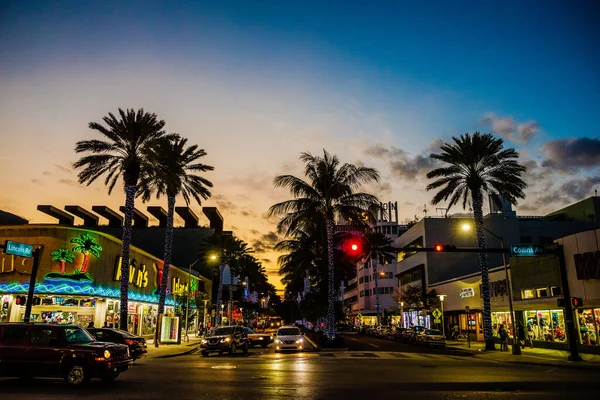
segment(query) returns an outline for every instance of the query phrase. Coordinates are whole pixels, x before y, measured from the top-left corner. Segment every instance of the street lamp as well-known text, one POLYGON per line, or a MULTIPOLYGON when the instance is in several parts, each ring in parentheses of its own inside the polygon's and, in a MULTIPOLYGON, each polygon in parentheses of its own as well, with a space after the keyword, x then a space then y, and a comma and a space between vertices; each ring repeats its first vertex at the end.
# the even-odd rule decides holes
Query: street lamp
MULTIPOLYGON (((509 302, 510 317, 511 317, 513 328, 513 338, 512 355, 521 355, 521 349, 518 342, 515 314, 514 313, 512 298, 511 281, 509 278, 505 254, 506 253, 502 252, 503 267, 504 267, 506 281, 507 283, 507 291, 509 302)), ((497 235, 486 228, 482 226, 482 229, 500 241, 501 248, 504 249, 503 237, 497 235)), ((466 223, 462 225, 462 230, 467 231, 471 229, 470 225, 466 223)))
POLYGON ((400 314, 401 318, 400 319, 401 327, 405 328, 404 321, 404 303, 402 300, 400 303, 400 314))
POLYGON ((441 303, 441 314, 442 312, 441 318, 442 332, 443 336, 445 336, 445 332, 444 313, 444 297, 445 299, 446 295, 438 295, 439 298, 441 303))
POLYGON ((192 267, 201 259, 196 259, 193 263, 189 264, 188 271, 188 281, 186 299, 187 297, 186 304, 185 325, 185 335, 184 340, 185 342, 189 342, 189 338, 188 334, 189 328, 188 323, 189 307, 189 303, 191 284, 191 271, 192 267))

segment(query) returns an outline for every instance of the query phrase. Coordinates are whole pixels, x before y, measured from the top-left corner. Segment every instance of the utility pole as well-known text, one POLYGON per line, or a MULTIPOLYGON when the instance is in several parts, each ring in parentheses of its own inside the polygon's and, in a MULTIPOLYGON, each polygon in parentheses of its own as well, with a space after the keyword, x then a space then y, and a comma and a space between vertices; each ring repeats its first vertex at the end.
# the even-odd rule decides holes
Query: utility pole
POLYGON ((578 336, 575 328, 575 324, 574 320, 575 316, 571 300, 567 271, 564 256, 563 246, 559 244, 553 253, 558 257, 561 281, 561 292, 563 293, 565 312, 565 316, 567 331, 567 338, 570 354, 568 358, 569 361, 583 361, 578 351, 578 336))

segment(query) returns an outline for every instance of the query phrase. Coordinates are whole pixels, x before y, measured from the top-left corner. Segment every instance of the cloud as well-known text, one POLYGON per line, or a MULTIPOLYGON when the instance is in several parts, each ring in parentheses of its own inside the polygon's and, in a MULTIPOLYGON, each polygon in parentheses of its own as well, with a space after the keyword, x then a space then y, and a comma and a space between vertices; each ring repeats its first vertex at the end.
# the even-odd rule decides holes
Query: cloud
POLYGON ((62 178, 58 180, 59 185, 60 184, 64 184, 72 186, 79 186, 79 184, 75 181, 71 179, 66 179, 62 178))
POLYGON ((597 188, 600 183, 600 177, 588 177, 586 178, 574 179, 567 182, 561 185, 559 192, 564 193, 572 199, 576 201, 582 200, 592 194, 595 188, 597 188))
POLYGON ((42 182, 38 179, 31 179, 31 182, 35 184, 39 184, 42 182))
POLYGON ((529 121, 521 123, 517 122, 511 117, 500 118, 493 113, 486 113, 480 123, 491 125, 492 132, 497 134, 508 140, 519 143, 529 143, 536 135, 540 129, 540 124, 535 121, 529 121))
POLYGON ((378 158, 382 158, 388 161, 391 172, 394 177, 399 179, 412 180, 418 177, 425 176, 427 172, 434 168, 437 163, 436 160, 429 157, 430 152, 441 144, 436 140, 430 145, 429 149, 421 154, 411 155, 402 149, 393 146, 385 147, 381 144, 377 144, 366 148, 363 152, 368 156, 378 158))
POLYGON ((600 138, 569 138, 567 139, 559 139, 546 143, 542 145, 542 151, 545 155, 545 159, 542 163, 543 167, 554 168, 564 172, 568 172, 582 168, 588 168, 600 166, 600 138))
POLYGON ((43 171, 42 174, 47 176, 51 176, 52 174, 51 172, 47 171, 43 171))
POLYGON ((275 244, 279 242, 279 237, 276 232, 271 231, 266 234, 261 235, 258 239, 254 240, 251 244, 252 249, 257 253, 264 253, 272 250, 275 244))
POLYGON ((73 172, 73 169, 69 167, 67 167, 57 164, 55 164, 55 167, 62 171, 62 172, 71 173, 73 172))
POLYGON ((215 201, 217 206, 220 211, 224 212, 233 213, 237 210, 237 206, 226 198, 225 196, 221 195, 213 195, 212 198, 215 201))

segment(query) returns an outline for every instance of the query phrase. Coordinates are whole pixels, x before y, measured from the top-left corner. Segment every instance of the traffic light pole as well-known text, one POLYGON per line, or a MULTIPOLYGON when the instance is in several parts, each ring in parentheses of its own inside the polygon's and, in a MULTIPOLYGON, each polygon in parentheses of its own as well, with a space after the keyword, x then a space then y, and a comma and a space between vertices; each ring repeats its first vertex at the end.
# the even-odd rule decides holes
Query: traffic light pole
POLYGON ((24 318, 24 322, 26 323, 30 322, 30 317, 33 303, 33 299, 36 281, 36 278, 39 266, 39 261, 42 249, 42 246, 36 248, 33 252, 33 262, 31 275, 26 304, 24 318))
POLYGON ((561 281, 561 290, 563 294, 565 311, 567 340, 569 348, 570 354, 568 358, 569 361, 583 361, 578 351, 578 336, 576 330, 574 321, 575 315, 573 308, 568 281, 568 277, 564 255, 563 246, 558 245, 558 247, 554 252, 557 256, 559 260, 559 265, 561 281))

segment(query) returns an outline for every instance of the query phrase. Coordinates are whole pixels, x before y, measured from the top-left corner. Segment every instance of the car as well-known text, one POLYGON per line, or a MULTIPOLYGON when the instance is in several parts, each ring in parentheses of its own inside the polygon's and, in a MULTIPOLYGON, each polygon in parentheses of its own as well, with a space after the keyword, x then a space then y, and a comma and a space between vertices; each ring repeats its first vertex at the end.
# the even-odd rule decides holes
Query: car
POLYGON ((63 377, 66 382, 73 386, 79 386, 88 382, 92 377, 98 377, 105 381, 111 381, 117 378, 119 374, 128 370, 133 363, 128 346, 114 343, 99 342, 83 328, 75 325, 67 325, 27 323, 0 323, 0 376, 13 377, 63 377))
POLYGON ((414 343, 416 342, 416 338, 418 334, 426 329, 428 329, 424 326, 411 326, 402 333, 402 341, 406 343, 414 343))
POLYGON ((303 351, 305 347, 304 341, 303 334, 298 327, 292 326, 281 326, 278 330, 275 336, 275 352, 283 350, 294 350, 303 351))
POLYGON ((243 327, 239 326, 225 326, 215 328, 211 334, 203 338, 200 343, 200 354, 205 357, 214 352, 218 352, 220 355, 227 351, 230 355, 234 355, 237 351, 237 349, 241 349, 245 355, 248 353, 249 344, 247 334, 243 327))
POLYGON ((145 356, 147 352, 147 344, 144 338, 133 335, 128 332, 110 328, 87 328, 87 331, 99 341, 102 342, 108 342, 128 345, 132 358, 135 360, 145 356))
POLYGON ((416 338, 416 342, 420 344, 424 344, 428 346, 435 347, 435 346, 442 347, 446 347, 446 339, 440 330, 432 329, 426 329, 417 334, 416 338))
POLYGON ((343 335, 352 335, 357 334, 357 330, 352 325, 346 324, 341 323, 336 325, 336 334, 343 335))
POLYGON ((256 346, 262 346, 263 348, 267 347, 270 342, 272 338, 270 334, 264 334, 266 333, 261 334, 257 333, 250 328, 244 326, 244 329, 247 335, 248 339, 249 346, 252 348, 256 346))
POLYGON ((397 328, 396 328, 393 333, 393 340, 399 341, 403 340, 402 339, 403 332, 407 330, 407 328, 401 327, 397 328))

